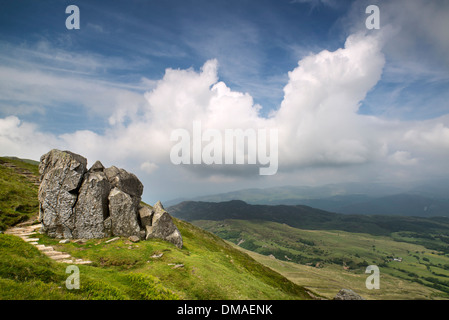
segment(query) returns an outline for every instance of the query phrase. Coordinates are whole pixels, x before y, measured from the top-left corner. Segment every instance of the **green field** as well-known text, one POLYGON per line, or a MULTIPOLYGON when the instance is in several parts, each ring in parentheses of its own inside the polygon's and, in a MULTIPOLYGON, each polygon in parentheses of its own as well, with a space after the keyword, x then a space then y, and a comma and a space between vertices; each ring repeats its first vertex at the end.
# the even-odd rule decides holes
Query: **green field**
POLYGON ((93 265, 79 265, 81 289, 69 291, 65 286, 64 281, 68 276, 65 272, 66 264, 56 263, 44 256, 35 248, 16 237, 8 235, 0 235, 0 280, 2 284, 1 299, 155 299, 199 299, 203 300, 216 299, 309 299, 308 295, 303 288, 289 281, 281 275, 258 263, 247 255, 235 249, 217 237, 187 223, 175 221, 184 238, 184 246, 182 250, 162 240, 155 240, 133 243, 125 238, 106 244, 107 239, 87 241, 81 244, 77 243, 61 244, 56 240, 39 234, 41 244, 54 245, 55 249, 69 253, 74 257, 93 261, 93 265), (152 288, 148 283, 154 284, 154 290, 146 292, 152 288), (159 258, 151 258, 160 254, 164 254, 159 258))
MULTIPOLYGON (((196 299, 206 300, 215 299, 283 299, 311 299, 305 289, 265 266, 218 237, 189 223, 174 218, 175 223, 183 236, 184 247, 180 249, 168 242, 155 239, 134 243, 125 238, 107 244, 105 239, 96 239, 78 243, 59 244, 58 240, 39 234, 39 244, 53 245, 56 250, 69 253, 74 257, 92 261, 92 265, 79 265, 80 277, 80 288, 69 290, 65 282, 70 274, 66 273, 67 264, 55 262, 18 237, 0 233, 0 299, 6 300, 13 299, 111 299, 115 300, 196 299)), ((37 188, 30 179, 22 176, 23 169, 37 173, 37 165, 1 157, 0 170, 0 188, 1 192, 0 207, 0 218, 3 230, 27 219, 35 220, 38 208, 37 197, 37 188), (14 168, 6 167, 2 164, 14 160, 14 168)))
POLYGON ((415 237, 407 239, 395 233, 390 236, 378 236, 340 231, 324 230, 304 230, 273 222, 261 221, 227 220, 223 221, 194 221, 195 224, 226 239, 249 254, 258 261, 282 274, 291 280, 328 298, 333 298, 340 288, 350 288, 369 299, 449 299, 449 254, 433 249, 436 245, 435 239, 429 242, 429 247, 409 242, 418 241, 415 237), (365 283, 368 276, 365 272, 367 265, 378 265, 380 272, 380 289, 367 290, 365 283), (393 261, 399 258, 403 261, 393 261))

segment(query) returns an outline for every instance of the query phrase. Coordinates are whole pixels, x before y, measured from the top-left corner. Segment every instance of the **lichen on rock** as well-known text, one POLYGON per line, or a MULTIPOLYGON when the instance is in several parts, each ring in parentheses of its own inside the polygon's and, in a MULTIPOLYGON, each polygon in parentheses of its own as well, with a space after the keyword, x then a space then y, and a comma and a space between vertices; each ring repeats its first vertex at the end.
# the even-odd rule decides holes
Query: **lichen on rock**
POLYGON ((141 206, 141 196, 143 192, 143 185, 135 175, 117 167, 105 168, 99 160, 87 171, 87 159, 75 153, 53 149, 41 157, 39 168, 40 175, 39 200, 39 220, 42 224, 43 231, 53 238, 83 239, 102 238, 114 236, 136 237, 140 239, 159 238, 169 241, 182 249, 182 236, 170 217, 159 201, 152 210, 146 206, 141 206))

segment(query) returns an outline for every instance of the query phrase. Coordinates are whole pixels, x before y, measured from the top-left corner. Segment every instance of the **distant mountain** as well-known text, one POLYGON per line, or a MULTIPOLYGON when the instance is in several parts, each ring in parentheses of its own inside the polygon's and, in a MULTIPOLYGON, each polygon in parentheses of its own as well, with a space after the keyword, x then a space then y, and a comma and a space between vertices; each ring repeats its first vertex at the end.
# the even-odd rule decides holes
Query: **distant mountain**
POLYGON ((432 217, 437 216, 444 216, 449 217, 449 199, 444 199, 432 198, 419 195, 409 194, 399 194, 369 200, 340 207, 335 211, 351 214, 373 214, 392 215, 432 217))
MULTIPOLYGON (((284 204, 286 200, 291 202, 300 200, 319 199, 337 196, 352 195, 367 195, 374 197, 384 196, 398 193, 404 190, 398 187, 377 183, 368 184, 352 183, 343 183, 341 184, 332 184, 314 187, 306 186, 285 186, 266 188, 255 188, 239 190, 225 193, 196 197, 188 200, 194 201, 217 202, 233 200, 242 200, 248 203, 255 204, 284 204)), ((181 199, 177 199, 179 204, 181 199)))
POLYGON ((421 216, 425 217, 438 216, 449 216, 449 182, 444 180, 416 184, 407 188, 376 183, 368 184, 354 183, 334 184, 317 187, 295 186, 288 186, 260 189, 256 188, 198 197, 191 199, 178 199, 164 202, 169 206, 175 205, 187 200, 209 202, 221 202, 235 200, 241 200, 251 204, 281 205, 303 205, 327 211, 348 214, 361 214, 421 216))
POLYGON ((188 221, 209 220, 218 221, 231 219, 269 221, 280 223, 284 223, 292 227, 303 229, 320 230, 338 230, 361 233, 366 233, 376 235, 388 235, 393 232, 406 231, 425 233, 430 232, 449 231, 449 218, 439 217, 430 218, 405 216, 355 215, 334 213, 301 205, 252 205, 240 200, 234 200, 230 201, 217 203, 211 202, 204 202, 186 201, 167 209, 173 216, 188 221))

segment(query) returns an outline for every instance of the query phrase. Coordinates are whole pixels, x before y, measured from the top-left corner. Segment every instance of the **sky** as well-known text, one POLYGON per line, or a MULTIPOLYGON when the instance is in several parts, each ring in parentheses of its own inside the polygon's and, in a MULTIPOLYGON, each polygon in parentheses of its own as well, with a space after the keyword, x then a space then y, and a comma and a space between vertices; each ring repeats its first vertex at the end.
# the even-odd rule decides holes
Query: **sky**
POLYGON ((424 179, 448 178, 449 171, 449 2, 442 0, 349 1, 323 0, 213 0, 118 1, 78 0, 64 1, 0 0, 0 154, 37 160, 51 149, 69 150, 87 157, 90 166, 98 159, 106 166, 116 165, 136 174, 145 186, 143 200, 151 204, 157 201, 198 196, 248 188, 259 188, 288 185, 320 185, 345 182, 408 184, 424 179), (228 130, 276 131, 278 168, 274 175, 260 175, 257 164, 215 163, 175 164, 170 155, 177 142, 171 138, 174 131, 181 129, 194 136, 193 123, 201 123, 203 132, 209 130, 224 134, 228 130), (370 4, 379 7, 379 29, 368 29, 366 22, 373 16, 365 10, 370 4), (66 20, 73 23, 73 12, 65 9, 74 4, 79 8, 79 29, 67 29, 66 20))

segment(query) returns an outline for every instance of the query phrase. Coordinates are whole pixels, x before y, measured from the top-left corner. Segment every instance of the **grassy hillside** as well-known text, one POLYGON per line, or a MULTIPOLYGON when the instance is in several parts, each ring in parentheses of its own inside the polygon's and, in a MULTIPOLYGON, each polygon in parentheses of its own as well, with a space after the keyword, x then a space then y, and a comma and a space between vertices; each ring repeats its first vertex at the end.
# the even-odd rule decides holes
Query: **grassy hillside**
MULTIPOLYGON (((260 262, 279 272, 290 279, 328 298, 332 298, 338 288, 350 288, 369 299, 449 299, 449 254, 413 242, 413 238, 406 239, 404 234, 395 233, 390 236, 378 236, 334 230, 304 230, 273 222, 263 221, 223 220, 225 221, 195 221, 194 223, 230 241, 260 262), (381 273, 381 290, 368 290, 365 285, 366 277, 365 270, 368 265, 378 265, 381 273), (401 257, 402 261, 393 260, 401 257)), ((430 242, 432 248, 436 243, 430 242)))
MULTIPOLYGON (((69 253, 74 257, 92 261, 92 265, 79 265, 80 275, 80 289, 68 290, 65 285, 67 264, 56 263, 38 251, 35 247, 12 235, 0 234, 0 299, 205 299, 311 299, 305 289, 265 266, 257 262, 247 254, 235 249, 228 243, 210 233, 181 220, 174 219, 175 223, 183 235, 184 247, 179 249, 170 243, 160 240, 151 240, 134 243, 125 238, 107 244, 105 239, 96 239, 83 242, 63 244, 42 234, 38 235, 40 244, 52 245, 57 250, 69 253)), ((19 160, 4 159, 0 166, 2 182, 1 187, 2 197, 0 203, 2 210, 0 215, 3 226, 11 226, 37 213, 37 188, 29 177, 22 176, 18 168, 26 168, 27 171, 37 173, 35 164, 23 163, 19 160), (13 161, 14 167, 5 167, 3 162, 13 161), (21 206, 28 207, 26 211, 17 209, 21 206)))
POLYGON ((0 231, 4 230, 8 227, 15 225, 26 220, 38 211, 38 202, 37 195, 38 187, 37 183, 38 179, 38 166, 30 160, 23 161, 16 158, 12 158, 0 157, 0 231))

